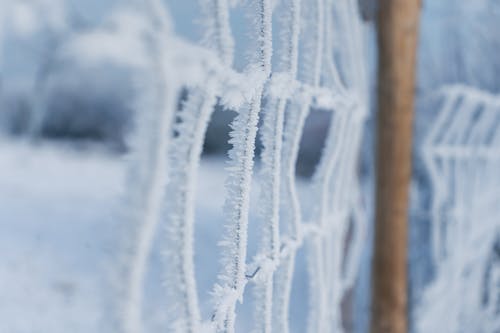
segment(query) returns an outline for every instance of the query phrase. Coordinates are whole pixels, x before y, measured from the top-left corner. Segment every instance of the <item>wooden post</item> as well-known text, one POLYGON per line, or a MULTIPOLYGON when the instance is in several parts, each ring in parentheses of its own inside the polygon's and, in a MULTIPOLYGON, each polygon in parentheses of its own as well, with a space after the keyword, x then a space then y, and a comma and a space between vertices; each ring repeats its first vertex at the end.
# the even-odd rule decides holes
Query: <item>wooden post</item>
POLYGON ((420 0, 378 0, 377 26, 378 30, 378 101, 376 183, 376 216, 374 253, 372 275, 373 283, 371 333, 407 333, 407 223, 409 188, 411 169, 412 130, 414 101, 416 54, 418 35, 420 0))

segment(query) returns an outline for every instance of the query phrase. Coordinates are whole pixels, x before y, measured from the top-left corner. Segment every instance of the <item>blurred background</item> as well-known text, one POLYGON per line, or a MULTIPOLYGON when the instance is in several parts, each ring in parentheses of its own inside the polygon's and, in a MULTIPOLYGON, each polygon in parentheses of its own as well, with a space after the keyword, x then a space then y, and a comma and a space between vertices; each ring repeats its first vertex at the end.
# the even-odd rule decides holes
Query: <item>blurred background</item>
MULTIPOLYGON (((110 306, 108 273, 109 263, 114 258, 120 202, 124 192, 127 144, 133 126, 134 102, 142 92, 137 87, 137 78, 144 70, 144 55, 140 50, 142 13, 126 0, 0 0, 0 254, 0 332, 27 332, 101 332, 110 306)), ((444 84, 455 83, 466 84, 497 94, 500 90, 500 3, 495 0, 423 0, 418 61, 418 73, 410 234, 410 306, 418 303, 420 292, 433 278, 434 270, 430 256, 430 181, 419 153, 419 147, 435 118, 440 101, 429 97, 444 84)), ((223 203, 224 163, 228 147, 228 125, 234 116, 234 112, 217 107, 206 136, 197 201, 197 213, 203 220, 197 228, 196 259, 200 298, 205 300, 217 274, 217 243, 223 228, 221 207, 223 203)), ((297 171, 304 183, 310 177, 320 157, 328 126, 328 113, 314 109, 307 121, 301 145, 297 171)), ((158 291, 162 284, 160 252, 153 251, 147 285, 148 300, 144 314, 150 332, 159 332, 165 324, 164 299, 158 291)), ((198 21, 200 14, 196 1, 166 0, 177 34, 192 42, 199 42, 203 32, 198 21)), ((368 241, 363 261, 362 273, 352 300, 362 320, 343 323, 353 331, 365 332, 368 325, 370 245, 368 241)), ((372 206, 373 160, 373 115, 367 122, 359 171, 364 183, 366 206, 372 206)), ((232 25, 236 41, 236 69, 243 69, 248 59, 244 52, 248 37, 245 16, 235 8, 232 25)), ((307 281, 303 253, 299 254, 293 297, 299 300, 306 297, 307 281)), ((292 302, 291 318, 295 332, 304 332, 306 302, 292 302)), ((368 59, 373 83, 375 57, 373 24, 367 21, 368 59)), ((251 304, 245 304, 238 325, 244 331, 251 321, 251 304)), ((202 304, 204 317, 209 316, 210 304, 202 304)), ((255 240, 257 231, 250 229, 250 238, 255 240)), ((250 245, 250 256, 255 252, 255 246, 250 245)), ((367 5, 365 16, 370 17, 370 9, 367 5)))

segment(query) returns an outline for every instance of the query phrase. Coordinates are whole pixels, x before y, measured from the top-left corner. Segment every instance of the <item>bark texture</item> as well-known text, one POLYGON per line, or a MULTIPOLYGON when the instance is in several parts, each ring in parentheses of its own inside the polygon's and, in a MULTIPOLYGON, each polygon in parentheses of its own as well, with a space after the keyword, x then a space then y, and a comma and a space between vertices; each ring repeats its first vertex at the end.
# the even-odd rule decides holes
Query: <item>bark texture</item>
POLYGON ((379 49, 377 146, 376 215, 375 240, 373 266, 373 284, 371 333, 400 333, 407 332, 407 223, 409 188, 411 168, 412 129, 414 105, 416 54, 418 35, 420 0, 378 0, 377 19, 379 49))

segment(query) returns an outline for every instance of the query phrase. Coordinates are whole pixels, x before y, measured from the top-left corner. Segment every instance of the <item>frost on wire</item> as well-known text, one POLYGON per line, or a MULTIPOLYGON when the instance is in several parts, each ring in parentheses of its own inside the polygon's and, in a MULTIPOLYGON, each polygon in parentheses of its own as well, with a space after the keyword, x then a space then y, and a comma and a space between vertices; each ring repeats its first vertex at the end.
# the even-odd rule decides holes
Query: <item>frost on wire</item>
POLYGON ((249 283, 255 283, 255 332, 289 332, 289 309, 296 254, 299 249, 307 251, 310 279, 308 332, 342 332, 341 303, 345 294, 354 285, 364 234, 366 220, 360 198, 360 187, 356 172, 363 126, 367 114, 368 98, 363 42, 364 31, 356 0, 251 0, 245 1, 199 0, 204 37, 198 46, 176 36, 169 27, 169 14, 163 2, 151 0, 145 6, 153 26, 145 43, 155 58, 148 79, 140 83, 150 91, 137 106, 136 130, 132 146, 127 222, 126 258, 123 265, 123 296, 120 301, 119 332, 143 333, 141 314, 143 281, 153 236, 159 220, 165 221, 163 237, 170 332, 234 332, 238 302, 244 302, 243 295, 249 283), (196 179, 205 133, 216 103, 237 113, 231 125, 229 158, 226 170, 225 233, 220 241, 222 251, 219 278, 212 291, 213 310, 209 318, 202 318, 196 283, 194 260, 194 235, 196 179), (320 163, 312 180, 305 190, 310 202, 300 201, 296 184, 295 167, 304 126, 311 109, 331 113, 331 122, 320 163), (255 144, 261 119, 260 135, 263 144, 261 176, 262 183, 258 214, 263 226, 256 258, 247 258, 247 245, 251 186, 254 170, 255 144), (235 6, 244 11, 251 22, 247 29, 253 41, 247 51, 250 61, 240 73, 233 66, 235 44, 231 28, 231 14, 235 6), (273 30, 278 27, 279 42, 273 41, 273 30))
POLYGON ((435 122, 421 150, 433 185, 431 234, 432 238, 432 251, 436 274, 435 279, 425 291, 416 312, 416 332, 446 331, 453 332, 497 332, 500 328, 500 222, 500 97, 468 86, 445 86, 439 93, 442 104, 435 122))

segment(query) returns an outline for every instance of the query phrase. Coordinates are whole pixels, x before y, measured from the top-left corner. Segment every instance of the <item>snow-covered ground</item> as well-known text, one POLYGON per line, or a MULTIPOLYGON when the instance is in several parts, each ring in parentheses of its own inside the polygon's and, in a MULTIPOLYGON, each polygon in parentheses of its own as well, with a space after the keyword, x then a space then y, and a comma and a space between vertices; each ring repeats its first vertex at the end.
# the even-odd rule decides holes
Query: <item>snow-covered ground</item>
MULTIPOLYGON (((101 332, 112 310, 110 269, 116 256, 118 238, 117 233, 121 203, 125 189, 124 184, 126 166, 123 158, 92 150, 77 151, 52 144, 35 145, 20 142, 0 141, 0 264, 0 332, 18 333, 101 332)), ((218 261, 219 253, 218 242, 223 231, 224 161, 220 159, 203 159, 200 171, 197 201, 196 260, 197 279, 204 318, 209 318, 211 310, 209 294, 219 269, 218 261)), ((160 226, 152 257, 146 285, 146 300, 144 316, 149 332, 158 332, 164 328, 168 302, 162 283, 162 230, 160 226)), ((300 254, 293 295, 298 300, 292 303, 291 315, 294 331, 303 332, 307 302, 307 286, 304 257, 300 254)), ((239 331, 247 331, 252 321, 250 297, 248 297, 238 319, 239 331)), ((257 218, 251 216, 249 257, 254 254, 258 227, 257 218)), ((258 187, 254 186, 253 197, 258 196, 258 187)))
POLYGON ((33 147, 28 145, 2 142, 0 148, 0 250, 2 254, 0 261, 0 294, 1 332, 96 332, 100 317, 104 314, 106 261, 113 246, 113 228, 118 199, 123 189, 123 168, 119 162, 106 156, 95 154, 82 155, 59 148, 47 147, 33 147))

